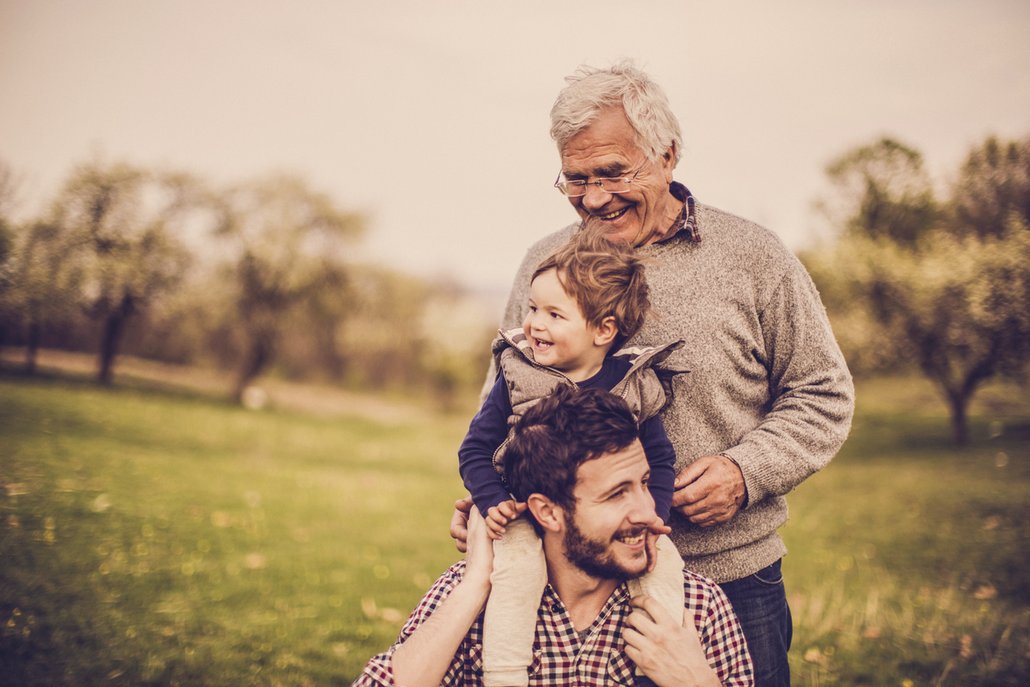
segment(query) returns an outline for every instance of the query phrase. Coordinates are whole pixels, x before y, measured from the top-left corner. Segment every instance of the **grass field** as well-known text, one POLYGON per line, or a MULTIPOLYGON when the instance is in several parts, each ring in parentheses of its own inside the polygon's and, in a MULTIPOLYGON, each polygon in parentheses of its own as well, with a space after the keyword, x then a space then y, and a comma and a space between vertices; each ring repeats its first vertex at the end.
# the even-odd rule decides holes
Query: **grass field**
MULTIPOLYGON (((347 685, 370 655, 389 645, 404 617, 436 575, 457 557, 446 532, 451 502, 459 493, 454 454, 469 416, 422 413, 402 423, 350 416, 328 417, 282 411, 248 411, 190 394, 126 388, 102 390, 82 382, 0 376, 0 685, 347 685)), ((1030 677, 1030 577, 1025 570, 1030 518, 1030 397, 1008 386, 989 389, 974 406, 973 446, 959 451, 949 445, 945 412, 925 384, 917 380, 877 380, 859 386, 859 410, 852 438, 836 461, 789 497, 793 516, 784 533, 791 551, 784 564, 796 627, 792 663, 797 685, 1023 685, 1030 677)))

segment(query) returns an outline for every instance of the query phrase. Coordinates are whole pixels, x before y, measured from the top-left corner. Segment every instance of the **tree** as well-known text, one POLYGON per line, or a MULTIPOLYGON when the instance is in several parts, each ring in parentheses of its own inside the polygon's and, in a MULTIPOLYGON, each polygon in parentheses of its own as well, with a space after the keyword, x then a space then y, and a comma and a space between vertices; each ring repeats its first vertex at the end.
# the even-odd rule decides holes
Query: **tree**
POLYGON ((869 345, 875 346, 877 336, 902 337, 922 372, 941 389, 950 410, 954 441, 962 445, 968 441, 967 409, 975 393, 984 382, 998 374, 1019 375, 1030 358, 1030 234, 1025 225, 1014 221, 1003 235, 986 237, 958 236, 944 227, 929 232, 912 248, 880 239, 853 236, 839 242, 830 260, 830 267, 851 282, 856 293, 864 295, 882 329, 870 338, 869 345))
MULTIPOLYGON (((850 292, 852 308, 862 308, 882 329, 871 333, 864 345, 879 346, 879 337, 898 338, 921 371, 940 388, 949 406, 955 442, 963 444, 968 441, 967 406, 980 386, 995 375, 1022 376, 1030 359, 1030 214, 1020 199, 1027 197, 1012 190, 1026 166, 1021 155, 995 155, 997 151, 1025 150, 1021 144, 1001 144, 992 139, 970 153, 952 198, 932 213, 934 220, 923 225, 912 220, 902 232, 876 223, 889 214, 903 222, 925 216, 926 208, 937 204, 930 195, 882 195, 879 190, 895 182, 870 175, 858 198, 849 200, 853 211, 834 249, 810 257, 814 278, 827 284, 829 293, 850 292), (876 206, 882 201, 888 206, 886 211, 876 206), (899 207, 909 201, 914 207, 899 207)), ((855 173, 845 166, 836 171, 848 175, 855 173)), ((862 156, 841 158, 859 160, 862 156)))
POLYGON ((339 288, 346 280, 346 243, 362 233, 365 221, 359 215, 339 210, 327 195, 311 190, 302 179, 285 175, 276 175, 231 189, 221 199, 221 220, 217 233, 224 241, 228 260, 223 266, 223 273, 231 286, 227 302, 225 328, 236 331, 240 342, 240 360, 233 395, 238 402, 246 389, 274 360, 279 342, 290 314, 325 288, 339 288))
MULTIPOLYGON (((10 273, 10 261, 14 246, 14 227, 10 217, 14 201, 15 186, 13 174, 7 164, 0 159, 0 303, 7 293, 12 281, 10 273)), ((0 343, 4 339, 0 337, 0 343)), ((4 334, 1 329, 0 334, 4 334)))
POLYGON ((1004 142, 991 136, 981 145, 970 152, 953 187, 954 228, 961 233, 969 233, 983 237, 1004 235, 1008 230, 1011 216, 1030 218, 1030 136, 1018 141, 1004 142))
POLYGON ((38 351, 43 333, 47 326, 68 317, 77 299, 82 281, 82 261, 73 258, 77 247, 56 223, 37 221, 23 227, 17 232, 9 270, 11 283, 7 301, 24 327, 25 355, 25 369, 30 374, 35 374, 38 351))
POLYGON ((835 190, 836 203, 824 201, 819 205, 843 233, 888 239, 900 243, 910 245, 938 219, 940 210, 929 177, 924 168, 921 154, 914 149, 893 139, 885 137, 871 144, 854 149, 831 162, 825 170, 835 190))
POLYGON ((75 168, 53 204, 52 224, 57 228, 57 241, 68 249, 63 253, 81 273, 78 302, 90 316, 102 323, 99 351, 98 382, 110 384, 120 341, 130 319, 159 296, 174 287, 189 261, 189 254, 178 239, 184 225, 197 219, 193 213, 199 201, 198 185, 192 178, 182 174, 158 174, 130 165, 93 162, 75 168))
POLYGON ((5 341, 5 315, 11 308, 11 292, 13 285, 12 267, 11 263, 14 245, 14 229, 10 216, 14 193, 13 175, 8 165, 0 159, 0 345, 5 341))
POLYGON ((29 374, 34 374, 42 332, 48 325, 68 316, 74 306, 74 286, 78 273, 74 261, 68 258, 71 247, 59 227, 52 222, 41 220, 20 224, 14 223, 9 219, 15 203, 16 183, 10 168, 0 162, 0 265, 0 299, 7 323, 22 330, 21 336, 11 338, 25 342, 25 367, 29 374))

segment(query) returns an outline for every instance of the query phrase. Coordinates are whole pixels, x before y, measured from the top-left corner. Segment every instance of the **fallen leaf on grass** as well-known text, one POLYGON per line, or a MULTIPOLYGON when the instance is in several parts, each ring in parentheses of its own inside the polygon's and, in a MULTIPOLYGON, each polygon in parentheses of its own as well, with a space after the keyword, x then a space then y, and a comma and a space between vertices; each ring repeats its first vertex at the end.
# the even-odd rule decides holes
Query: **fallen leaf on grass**
POLYGON ((974 598, 981 600, 988 600, 996 598, 998 593, 996 588, 990 584, 985 584, 976 589, 974 593, 974 598))
POLYGON ((212 525, 219 528, 228 528, 231 524, 231 517, 227 513, 220 511, 213 511, 210 517, 212 525))
POLYGON ((972 640, 971 635, 967 634, 961 637, 960 644, 960 656, 965 659, 969 658, 973 655, 972 640))
POLYGON ((398 623, 404 620, 404 616, 398 609, 390 608, 383 608, 380 612, 380 617, 384 620, 391 623, 398 623))
POLYGON ((245 555, 243 563, 244 567, 251 570, 258 570, 267 567, 267 557, 260 553, 255 552, 245 555))
POLYGON ((812 647, 807 650, 804 655, 804 660, 810 663, 814 663, 824 667, 828 664, 828 659, 818 647, 812 647))

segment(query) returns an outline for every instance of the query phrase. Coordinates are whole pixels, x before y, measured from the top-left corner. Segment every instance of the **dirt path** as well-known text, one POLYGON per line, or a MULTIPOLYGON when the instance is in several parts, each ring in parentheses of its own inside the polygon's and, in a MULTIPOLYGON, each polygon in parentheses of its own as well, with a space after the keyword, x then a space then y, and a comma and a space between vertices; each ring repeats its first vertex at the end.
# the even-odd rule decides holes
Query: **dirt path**
MULTIPOLYGON (((389 424, 398 424, 414 418, 425 419, 432 415, 425 407, 377 395, 350 391, 326 385, 296 383, 272 379, 263 379, 256 385, 267 398, 268 405, 322 416, 357 416, 389 424)), ((223 371, 162 363, 126 356, 118 356, 115 369, 115 385, 121 379, 130 378, 214 396, 226 397, 232 387, 232 377, 223 371)), ((88 377, 95 374, 97 366, 96 355, 46 349, 39 352, 37 366, 43 372, 49 371, 88 377)), ((24 364, 24 350, 19 348, 1 348, 0 359, 5 367, 16 368, 24 364)))

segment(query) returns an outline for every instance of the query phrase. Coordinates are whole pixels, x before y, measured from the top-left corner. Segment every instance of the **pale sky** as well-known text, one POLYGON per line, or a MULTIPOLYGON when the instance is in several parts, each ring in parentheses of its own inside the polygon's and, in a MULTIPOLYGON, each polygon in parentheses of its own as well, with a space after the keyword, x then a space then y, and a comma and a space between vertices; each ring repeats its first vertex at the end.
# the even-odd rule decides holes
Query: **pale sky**
POLYGON ((664 86, 684 131, 684 154, 676 174, 704 202, 764 224, 795 249, 805 246, 821 225, 811 203, 825 188, 824 165, 849 148, 888 133, 924 152, 930 171, 941 179, 955 170, 969 148, 991 133, 1010 138, 1030 134, 1030 3, 1020 0, 933 0, 664 2, 597 0, 590 2, 399 1, 395 2, 192 0, 0 0, 0 157, 21 177, 21 214, 30 214, 48 200, 75 163, 94 157, 183 168, 225 184, 280 169, 299 173, 345 208, 366 212, 370 221, 362 256, 417 274, 452 276, 473 287, 503 291, 530 242, 574 220, 572 209, 552 186, 560 161, 548 134, 548 111, 565 77, 583 62, 600 67, 630 57, 664 86))

